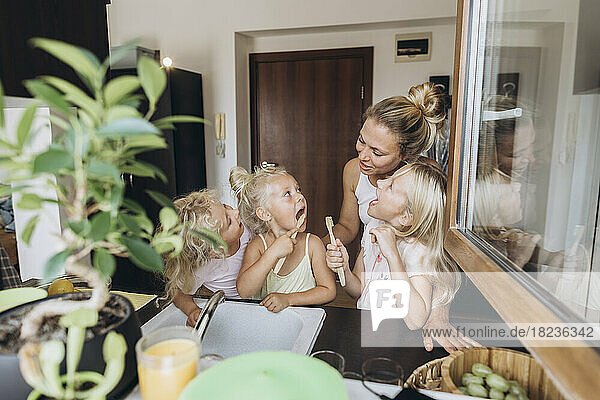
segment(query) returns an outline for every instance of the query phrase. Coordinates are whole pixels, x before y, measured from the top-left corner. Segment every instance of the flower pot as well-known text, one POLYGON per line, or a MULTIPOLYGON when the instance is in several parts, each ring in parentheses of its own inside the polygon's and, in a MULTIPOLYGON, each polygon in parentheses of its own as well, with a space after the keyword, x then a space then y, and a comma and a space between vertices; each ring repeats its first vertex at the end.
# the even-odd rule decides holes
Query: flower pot
MULTIPOLYGON (((78 368, 79 371, 95 371, 102 374, 105 367, 102 352, 102 346, 106 335, 109 331, 113 330, 123 335, 127 343, 127 349, 124 372, 120 381, 107 397, 109 399, 115 399, 121 397, 137 384, 137 369, 135 353, 135 344, 141 336, 140 323, 129 300, 120 295, 110 294, 109 301, 99 313, 99 325, 86 331, 86 339, 78 368), (99 327, 104 325, 104 329, 99 327)), ((1 398, 5 400, 22 400, 26 398, 32 389, 23 379, 20 372, 17 353, 18 349, 1 349, 0 354, 0 382, 1 398)), ((23 314, 41 302, 56 298, 73 299, 84 299, 90 296, 89 292, 82 293, 70 293, 50 297, 22 305, 0 313, 0 342, 4 342, 8 334, 14 336, 19 333, 23 314)), ((53 317, 44 323, 41 332, 58 321, 58 317, 53 317)), ((62 328, 56 332, 57 337, 65 339, 67 334, 62 328)), ((61 374, 65 374, 66 366, 64 360, 61 366, 61 374)), ((16 342, 13 337, 11 341, 16 342)))

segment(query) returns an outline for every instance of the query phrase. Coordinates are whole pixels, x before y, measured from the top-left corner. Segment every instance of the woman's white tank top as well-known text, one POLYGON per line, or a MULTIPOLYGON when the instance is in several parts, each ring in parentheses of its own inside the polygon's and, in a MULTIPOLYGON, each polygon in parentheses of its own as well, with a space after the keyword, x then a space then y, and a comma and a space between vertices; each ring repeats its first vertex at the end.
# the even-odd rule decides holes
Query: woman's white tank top
MULTIPOLYGON (((371 201, 377 199, 376 187, 372 185, 369 180, 368 176, 360 172, 359 180, 357 186, 355 190, 355 194, 357 198, 359 210, 359 217, 365 228, 374 219, 367 214, 368 207, 371 201)), ((363 235, 364 237, 364 230, 363 235)))

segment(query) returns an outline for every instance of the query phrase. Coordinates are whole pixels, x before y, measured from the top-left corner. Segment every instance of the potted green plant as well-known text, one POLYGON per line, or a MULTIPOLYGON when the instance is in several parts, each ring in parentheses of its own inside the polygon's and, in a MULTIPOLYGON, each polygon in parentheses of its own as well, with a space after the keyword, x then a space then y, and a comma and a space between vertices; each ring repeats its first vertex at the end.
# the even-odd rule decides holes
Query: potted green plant
MULTIPOLYGON (((36 211, 46 202, 55 202, 64 210, 66 222, 59 239, 63 249, 48 260, 45 269, 47 279, 52 279, 62 269, 87 281, 92 290, 91 294, 78 293, 51 297, 0 314, 0 320, 13 314, 19 335, 0 332, 0 361, 9 398, 23 398, 23 388, 13 382, 7 366, 17 362, 14 353, 20 349, 22 375, 36 390, 31 399, 44 395, 51 398, 99 398, 122 391, 136 375, 133 347, 141 332, 131 304, 125 298, 109 294, 105 281, 116 271, 115 257, 127 257, 140 268, 160 272, 163 268, 162 254, 177 255, 183 245, 180 232, 188 227, 181 224, 171 201, 159 193, 149 192, 150 196, 162 206, 159 216, 162 229, 156 230, 141 205, 124 197, 123 174, 164 179, 164 173, 152 165, 135 159, 141 153, 167 147, 161 131, 180 122, 204 123, 201 118, 189 116, 171 116, 150 122, 166 83, 166 74, 154 60, 142 57, 137 64, 137 76, 123 76, 107 81, 109 59, 101 62, 87 50, 51 39, 32 39, 32 45, 46 51, 73 68, 87 89, 87 93, 73 84, 57 77, 42 76, 24 83, 36 101, 25 110, 14 135, 5 131, 3 111, 0 111, 0 168, 6 172, 5 181, 12 185, 2 187, 0 195, 20 193, 15 207, 36 211), (31 123, 41 101, 59 113, 51 116, 52 123, 62 128, 62 132, 44 152, 29 155, 23 148, 36 135, 31 123), (56 199, 43 198, 29 190, 33 180, 56 192, 56 199), (112 306, 125 308, 116 321, 96 330, 112 306), (143 116, 137 109, 140 86, 148 101, 148 112, 143 116), (75 373, 80 360, 92 359, 88 365, 97 372, 75 373), (61 363, 66 364, 66 374, 61 376, 58 369, 61 363), (50 328, 64 333, 52 336, 47 334, 50 328), (93 266, 87 265, 81 261, 90 255, 93 266), (63 340, 45 340, 57 336, 63 340)), ((39 219, 35 217, 28 222, 19 239, 28 243, 39 219)), ((193 231, 217 246, 226 246, 219 236, 209 231, 193 231)), ((121 57, 128 47, 123 47, 112 59, 121 57)), ((0 85, 0 110, 3 110, 3 93, 0 85)))

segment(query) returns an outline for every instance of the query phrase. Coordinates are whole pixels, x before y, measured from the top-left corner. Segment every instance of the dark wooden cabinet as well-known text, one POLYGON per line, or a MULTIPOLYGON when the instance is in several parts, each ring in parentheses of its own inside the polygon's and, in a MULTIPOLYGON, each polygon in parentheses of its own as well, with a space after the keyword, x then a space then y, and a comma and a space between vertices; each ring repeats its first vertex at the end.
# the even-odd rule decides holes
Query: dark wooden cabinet
MULTIPOLYGON (((153 190, 172 198, 184 195, 192 191, 206 187, 205 147, 204 140, 204 124, 175 124, 176 129, 163 131, 168 145, 167 149, 149 152, 139 156, 140 160, 151 163, 164 171, 167 177, 167 183, 158 180, 126 176, 126 196, 140 203, 145 209, 150 219, 157 223, 160 206, 147 195, 146 190, 153 190)), ((203 117, 202 85, 202 74, 173 68, 167 70, 167 87, 158 104, 153 120, 171 115, 191 115, 203 117)), ((150 293, 163 293, 164 283, 161 276, 141 270, 126 259, 120 259, 113 280, 113 288, 117 289, 150 293)), ((135 69, 113 69, 111 73, 112 77, 137 74, 135 69)), ((146 112, 147 104, 141 104, 141 111, 146 112)))
POLYGON ((35 36, 60 40, 88 49, 101 60, 105 59, 109 54, 106 0, 0 0, 0 77, 6 96, 30 97, 22 82, 40 75, 54 75, 65 79, 78 85, 83 88, 83 84, 70 67, 41 50, 32 48, 27 41, 35 36))

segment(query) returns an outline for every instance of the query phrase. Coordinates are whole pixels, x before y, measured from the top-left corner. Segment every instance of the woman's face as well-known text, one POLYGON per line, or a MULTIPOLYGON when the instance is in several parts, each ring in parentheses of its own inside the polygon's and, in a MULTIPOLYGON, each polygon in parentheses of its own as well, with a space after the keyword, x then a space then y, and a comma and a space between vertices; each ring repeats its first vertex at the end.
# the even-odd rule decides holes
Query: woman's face
POLYGON ((402 160, 400 153, 400 148, 392 132, 382 126, 377 124, 371 119, 367 119, 363 125, 358 137, 356 144, 356 149, 358 153, 360 171, 366 175, 382 176, 395 171, 402 160))
MULTIPOLYGON (((371 217, 385 221, 397 227, 402 226, 407 226, 410 222, 407 209, 408 201, 407 189, 412 183, 411 173, 408 169, 406 172, 393 178, 382 179, 377 181, 377 199, 372 201, 369 205, 367 212, 371 217)), ((403 167, 401 170, 408 167, 403 167)))
POLYGON ((498 148, 498 160, 499 168, 505 173, 510 176, 514 175, 523 176, 526 172, 529 165, 535 161, 534 150, 536 136, 532 121, 530 120, 524 120, 523 122, 519 121, 516 124, 513 140, 509 143, 499 143, 498 148))
POLYGON ((220 230, 219 234, 228 245, 234 245, 240 238, 245 230, 238 210, 224 204, 216 203, 210 209, 212 217, 216 220, 218 225, 220 225, 220 230))
MULTIPOLYGON (((268 211, 272 218, 269 225, 274 224, 271 229, 278 228, 287 231, 297 227, 297 223, 301 216, 307 212, 307 202, 296 180, 290 175, 277 175, 270 178, 269 185, 270 192, 269 201, 269 207, 268 211)), ((305 220, 299 230, 305 231, 307 223, 307 214, 305 220)))

